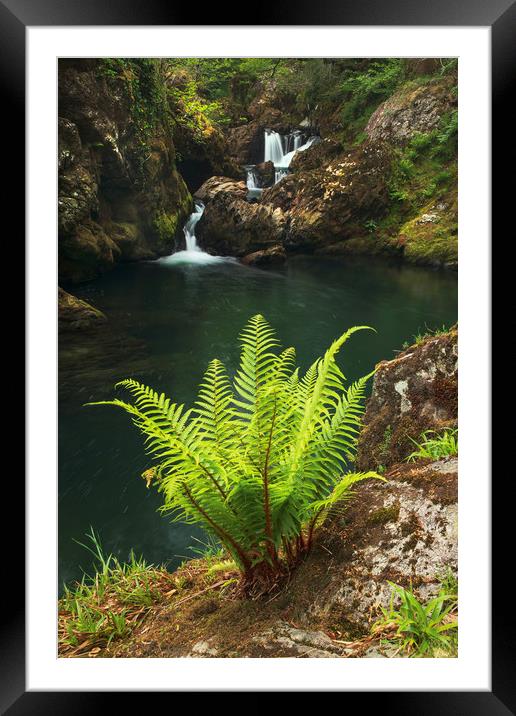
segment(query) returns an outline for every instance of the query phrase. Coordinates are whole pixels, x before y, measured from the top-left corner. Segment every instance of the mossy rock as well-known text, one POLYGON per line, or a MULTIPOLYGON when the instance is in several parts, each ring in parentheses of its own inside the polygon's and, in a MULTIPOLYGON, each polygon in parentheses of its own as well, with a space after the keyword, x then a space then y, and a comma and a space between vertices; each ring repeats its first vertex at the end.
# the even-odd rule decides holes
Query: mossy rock
POLYGON ((458 242, 457 201, 456 197, 447 197, 447 200, 432 202, 426 205, 419 215, 407 222, 401 228, 396 243, 403 251, 404 258, 409 262, 451 268, 456 268, 458 260, 458 242))
POLYGON ((161 212, 156 215, 154 219, 154 226, 156 234, 160 243, 166 244, 174 238, 178 227, 178 213, 171 213, 161 212))
POLYGON ((70 294, 59 287, 58 290, 58 324, 60 332, 81 330, 94 328, 108 321, 105 314, 88 303, 70 294))
POLYGON ((120 256, 120 250, 117 245, 98 223, 92 220, 88 220, 78 226, 74 234, 59 237, 59 274, 61 279, 70 282, 80 282, 90 280, 97 277, 113 266, 120 256))

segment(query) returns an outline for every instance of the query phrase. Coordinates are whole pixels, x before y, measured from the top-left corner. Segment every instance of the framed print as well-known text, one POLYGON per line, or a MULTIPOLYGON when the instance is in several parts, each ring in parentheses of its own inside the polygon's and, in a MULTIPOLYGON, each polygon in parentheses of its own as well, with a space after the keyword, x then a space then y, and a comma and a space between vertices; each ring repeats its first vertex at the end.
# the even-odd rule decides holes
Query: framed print
MULTIPOLYGON (((514 70, 514 4, 465 9, 452 2, 406 8, 377 4, 307 9, 303 25, 293 25, 280 6, 254 25, 190 24, 190 19, 155 5, 2 2, 3 87, 13 113, 14 167, 20 170, 24 107, 26 112, 27 350, 27 474, 25 535, 17 540, 26 545, 26 611, 15 602, 3 633, 3 708, 14 715, 47 709, 62 714, 95 708, 104 691, 356 691, 398 713, 515 713, 511 635, 501 595, 491 593, 492 555, 506 552, 500 538, 491 534, 490 354, 491 254, 490 131, 493 126, 495 168, 510 122, 505 100, 514 70)), ((493 217, 509 189, 498 178, 493 185, 493 217)), ((23 582, 21 559, 12 574, 23 582)))

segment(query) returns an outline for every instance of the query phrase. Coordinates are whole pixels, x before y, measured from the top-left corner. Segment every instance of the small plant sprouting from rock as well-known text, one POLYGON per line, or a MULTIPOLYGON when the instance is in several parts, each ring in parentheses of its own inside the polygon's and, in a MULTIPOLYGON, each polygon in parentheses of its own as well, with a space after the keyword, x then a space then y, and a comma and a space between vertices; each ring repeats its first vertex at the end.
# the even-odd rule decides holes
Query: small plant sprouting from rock
POLYGON ((402 344, 402 348, 405 350, 413 345, 418 346, 422 344, 425 340, 432 337, 437 337, 446 334, 452 329, 443 324, 442 326, 435 329, 429 329, 427 326, 424 332, 419 332, 413 336, 412 343, 406 341, 402 344))
POLYGON ((419 459, 428 458, 436 460, 446 457, 458 455, 458 429, 447 428, 441 433, 434 431, 426 431, 420 437, 419 441, 410 438, 415 445, 417 449, 405 459, 409 462, 413 462, 419 459))
POLYGON ((448 593, 443 589, 425 605, 418 600, 412 591, 390 582, 392 590, 391 602, 388 609, 382 609, 383 617, 373 625, 373 633, 386 635, 384 643, 397 646, 399 651, 410 657, 453 657, 457 655, 457 634, 458 630, 457 613, 457 593, 448 593), (399 601, 399 606, 395 608, 395 600, 399 601))
POLYGON ((164 496, 162 512, 184 522, 200 524, 223 544, 241 571, 246 593, 258 593, 271 588, 310 551, 315 533, 333 508, 337 509, 350 495, 353 484, 368 478, 384 479, 374 472, 342 474, 347 462, 354 460, 363 407, 365 386, 372 373, 347 386, 336 360, 338 352, 351 335, 366 326, 352 327, 334 341, 323 357, 316 360, 302 377, 295 365, 295 349, 291 348, 281 351, 273 329, 260 314, 250 319, 240 335, 241 353, 240 366, 232 383, 222 363, 217 359, 211 361, 202 381, 195 406, 189 410, 134 380, 125 380, 118 384, 134 396, 133 404, 117 399, 93 404, 118 406, 127 411, 144 436, 147 450, 157 461, 157 465, 144 473, 148 485, 153 483, 164 496))

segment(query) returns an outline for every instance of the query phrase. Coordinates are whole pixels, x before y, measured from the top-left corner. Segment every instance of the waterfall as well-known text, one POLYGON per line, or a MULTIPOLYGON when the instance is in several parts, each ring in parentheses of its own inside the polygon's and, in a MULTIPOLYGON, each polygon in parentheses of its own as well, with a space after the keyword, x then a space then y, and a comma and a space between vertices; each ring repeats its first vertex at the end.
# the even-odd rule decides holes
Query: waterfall
POLYGON ((259 201, 261 197, 263 190, 260 186, 260 181, 258 176, 255 170, 255 165, 245 165, 244 168, 246 172, 246 183, 248 191, 247 196, 247 201, 259 201))
MULTIPOLYGON (((320 138, 315 135, 311 136, 303 143, 304 138, 302 132, 297 130, 287 135, 283 136, 272 130, 265 130, 265 156, 264 161, 273 161, 275 168, 275 184, 288 174, 288 169, 293 157, 297 152, 306 150, 320 138)), ((248 182, 248 189, 250 187, 248 182)))
POLYGON ((185 224, 183 231, 185 236, 186 246, 186 251, 195 251, 199 252, 201 251, 197 244, 195 233, 195 228, 204 211, 205 205, 201 201, 196 201, 195 204, 194 211, 190 216, 185 224))
POLYGON ((275 179, 274 184, 278 183, 283 177, 287 176, 288 172, 288 168, 276 168, 275 171, 275 179))
POLYGON ((175 253, 159 260, 161 263, 172 264, 176 263, 191 264, 202 264, 218 262, 225 260, 221 257, 213 256, 203 251, 197 244, 197 240, 195 234, 195 228, 203 214, 205 207, 203 201, 195 200, 194 210, 187 220, 183 228, 186 245, 186 249, 175 253))
POLYGON ((246 174, 246 183, 249 190, 257 189, 259 188, 257 176, 253 166, 245 166, 246 174))
POLYGON ((288 168, 294 155, 298 152, 304 151, 310 147, 314 142, 318 141, 319 137, 315 136, 311 136, 304 144, 301 144, 302 136, 294 137, 294 149, 283 156, 280 164, 278 165, 282 168, 288 168))
POLYGON ((276 165, 280 162, 283 156, 284 152, 282 137, 279 133, 271 130, 265 130, 265 153, 264 162, 271 161, 276 165))

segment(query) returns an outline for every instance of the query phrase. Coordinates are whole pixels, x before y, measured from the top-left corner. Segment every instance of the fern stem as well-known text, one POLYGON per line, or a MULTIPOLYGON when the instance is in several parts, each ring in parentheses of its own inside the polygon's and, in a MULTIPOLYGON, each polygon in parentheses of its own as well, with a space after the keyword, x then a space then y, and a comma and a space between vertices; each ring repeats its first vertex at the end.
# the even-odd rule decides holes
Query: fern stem
POLYGON ((214 476, 200 463, 199 464, 199 465, 203 471, 208 477, 220 493, 224 501, 226 500, 227 496, 227 495, 214 476))
POLYGON ((263 471, 264 512, 265 518, 265 530, 267 542, 267 550, 274 564, 278 565, 278 560, 277 551, 274 545, 271 516, 270 511, 270 504, 268 478, 268 472, 270 455, 272 444, 272 439, 277 411, 277 396, 275 396, 274 407, 271 420, 271 424, 263 471))
POLYGON ((191 503, 199 512, 218 535, 221 540, 227 544, 232 546, 239 558, 246 573, 251 570, 251 563, 241 546, 221 527, 213 520, 194 497, 185 482, 182 484, 187 497, 191 503))

